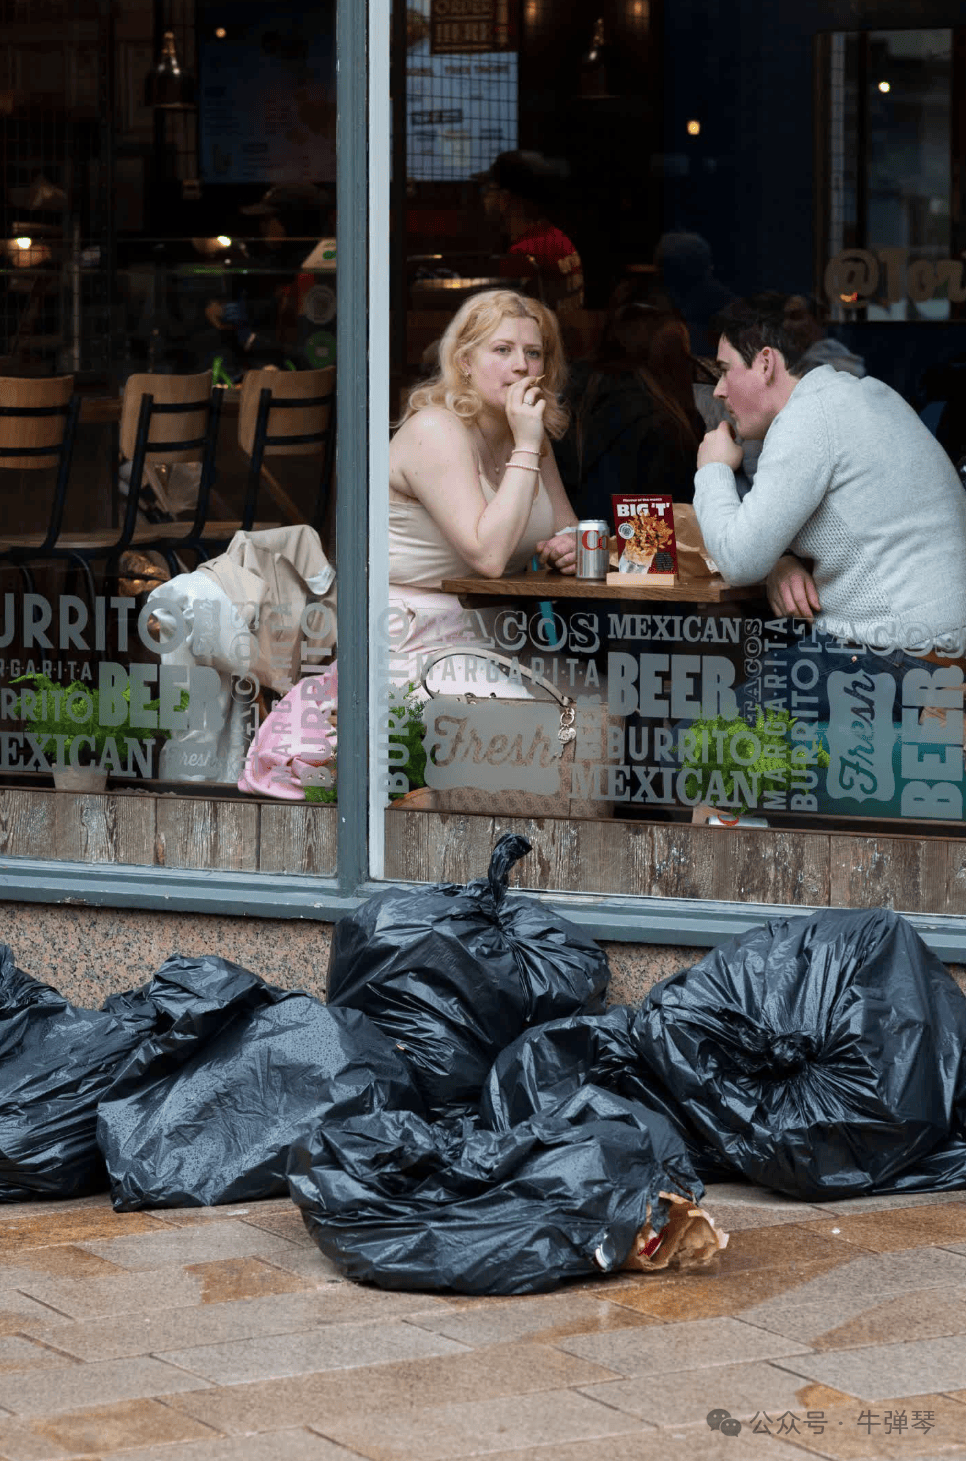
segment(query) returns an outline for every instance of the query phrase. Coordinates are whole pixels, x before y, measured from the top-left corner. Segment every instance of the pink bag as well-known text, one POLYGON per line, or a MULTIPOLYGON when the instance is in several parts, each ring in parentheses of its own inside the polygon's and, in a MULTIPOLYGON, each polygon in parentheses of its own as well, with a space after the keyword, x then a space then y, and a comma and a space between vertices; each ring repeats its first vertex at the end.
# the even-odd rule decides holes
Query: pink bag
POLYGON ((305 800, 305 786, 332 786, 335 779, 337 734, 334 720, 337 704, 337 665, 318 675, 301 680, 277 703, 259 728, 249 748, 244 769, 238 782, 239 790, 264 796, 292 800, 305 800))

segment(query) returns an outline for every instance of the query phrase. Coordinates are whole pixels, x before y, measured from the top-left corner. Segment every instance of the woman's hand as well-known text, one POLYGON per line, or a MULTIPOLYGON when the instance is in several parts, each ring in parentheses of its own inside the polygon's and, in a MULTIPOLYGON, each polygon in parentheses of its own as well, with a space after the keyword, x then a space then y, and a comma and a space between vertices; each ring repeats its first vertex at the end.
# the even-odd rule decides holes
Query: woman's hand
POLYGON ((540 452, 544 443, 544 433, 543 418, 546 407, 546 400, 539 383, 543 376, 522 378, 512 383, 507 391, 505 406, 506 416, 513 436, 515 449, 540 452))
POLYGON ((564 574, 574 575, 576 571, 576 535, 572 532, 563 532, 547 540, 537 543, 536 548, 541 566, 554 569, 564 574))

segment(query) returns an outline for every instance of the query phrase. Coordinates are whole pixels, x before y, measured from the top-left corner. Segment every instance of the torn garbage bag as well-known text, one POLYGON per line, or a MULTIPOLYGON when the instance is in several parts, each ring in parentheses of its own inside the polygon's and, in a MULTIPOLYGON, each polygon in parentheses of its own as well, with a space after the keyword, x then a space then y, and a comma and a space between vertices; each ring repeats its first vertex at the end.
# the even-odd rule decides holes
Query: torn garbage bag
POLYGON ((497 1056, 484 1087, 480 1111, 482 1124, 503 1132, 587 1085, 596 1085, 638 1102, 665 1117, 683 1138, 698 1176, 705 1181, 727 1179, 733 1172, 690 1123, 682 1106, 643 1060, 634 1034, 637 1010, 627 1006, 614 1006, 601 1015, 576 1015, 529 1029, 497 1056))
POLYGON ((644 1003, 635 1037, 643 1058, 680 1101, 694 1126, 743 1176, 791 1196, 812 1200, 883 1191, 949 1137, 955 1119, 958 1081, 966 1040, 966 1000, 949 974, 904 918, 882 909, 867 911, 826 910, 811 916, 772 922, 718 947, 693 968, 656 985, 644 1003))
POLYGON ((286 1193, 285 1170, 289 1143, 325 1119, 379 1109, 385 1103, 422 1109, 409 1072, 387 1037, 359 1011, 331 1010, 305 992, 281 990, 223 959, 177 959, 168 960, 144 992, 156 1009, 156 1029, 133 1054, 100 1107, 97 1135, 108 1169, 115 1209, 215 1205, 286 1193), (320 1087, 327 1082, 328 1097, 320 1103, 320 1087))
POLYGON ((309 1141, 292 1148, 289 1188, 317 1245, 347 1276, 394 1289, 431 1289, 473 1294, 515 1294, 548 1290, 565 1280, 619 1269, 632 1254, 636 1237, 649 1221, 657 1234, 665 1227, 668 1205, 661 1192, 698 1198, 702 1192, 677 1133, 663 1118, 617 1095, 589 1086, 505 1132, 482 1131, 467 1120, 431 1124, 407 1111, 386 1109, 318 1127, 309 1141))
POLYGON ((506 894, 510 869, 531 847, 524 837, 506 833, 494 847, 488 876, 465 885, 439 884, 416 890, 391 889, 377 895, 335 926, 328 975, 328 1004, 364 1010, 403 1049, 431 1115, 474 1109, 494 1057, 531 1025, 582 1011, 602 1011, 610 971, 604 952, 580 929, 536 900, 506 894))
POLYGON ((97 1103, 114 1080, 117 1070, 150 1030, 155 1012, 135 996, 112 996, 101 1011, 74 1007, 61 994, 17 969, 10 948, 0 945, 0 1201, 10 1202, 41 1198, 75 1198, 103 1190, 108 1180, 95 1138, 97 1103))

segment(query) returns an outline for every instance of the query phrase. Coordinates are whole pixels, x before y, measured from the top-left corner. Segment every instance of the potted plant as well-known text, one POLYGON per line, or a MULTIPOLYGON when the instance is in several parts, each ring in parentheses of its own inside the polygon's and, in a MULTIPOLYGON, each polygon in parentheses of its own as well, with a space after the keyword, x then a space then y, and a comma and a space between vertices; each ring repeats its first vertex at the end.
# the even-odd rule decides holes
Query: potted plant
MULTIPOLYGON (((13 705, 13 711, 29 729, 50 762, 56 789, 86 792, 104 791, 109 771, 119 771, 126 761, 129 771, 133 755, 144 764, 146 756, 137 757, 137 748, 147 742, 170 737, 167 729, 133 727, 130 723, 130 692, 127 687, 122 693, 128 705, 127 715, 120 725, 103 725, 100 720, 98 690, 77 680, 64 687, 42 674, 31 674, 18 677, 10 683, 25 687, 13 705)), ((187 709, 188 692, 182 690, 178 710, 187 709)), ((159 709, 159 700, 146 702, 147 709, 159 709)))
POLYGON ((696 782, 699 804, 694 807, 693 820, 731 826, 768 826, 764 818, 749 816, 765 791, 781 792, 793 786, 805 763, 803 748, 808 745, 808 765, 827 767, 830 759, 826 745, 807 743, 791 734, 797 719, 785 710, 769 710, 767 717, 759 706, 754 726, 739 718, 729 720, 722 716, 696 720, 687 728, 692 740, 681 766, 687 777, 688 795, 694 795, 696 782))
MULTIPOLYGON (((394 763, 397 769, 404 772, 409 782, 409 791, 405 793, 390 793, 390 803, 404 804, 407 796, 414 791, 425 787, 426 752, 423 742, 425 731, 422 701, 415 697, 415 685, 410 683, 404 691, 391 690, 390 715, 395 728, 391 732, 391 742, 395 751, 402 745, 406 750, 405 758, 398 758, 394 763)), ((338 800, 336 783, 325 787, 308 785, 305 789, 305 800, 309 802, 334 804, 338 800)))

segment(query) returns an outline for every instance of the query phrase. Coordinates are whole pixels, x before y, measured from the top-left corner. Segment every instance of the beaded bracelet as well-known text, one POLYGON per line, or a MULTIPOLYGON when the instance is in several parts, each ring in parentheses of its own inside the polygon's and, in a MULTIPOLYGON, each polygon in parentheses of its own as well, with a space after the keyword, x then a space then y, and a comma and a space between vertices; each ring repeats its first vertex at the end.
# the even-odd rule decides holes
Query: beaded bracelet
POLYGON ((512 465, 517 469, 530 471, 538 473, 540 472, 540 468, 539 464, 530 465, 523 463, 513 461, 512 456, 508 461, 508 466, 512 465))

